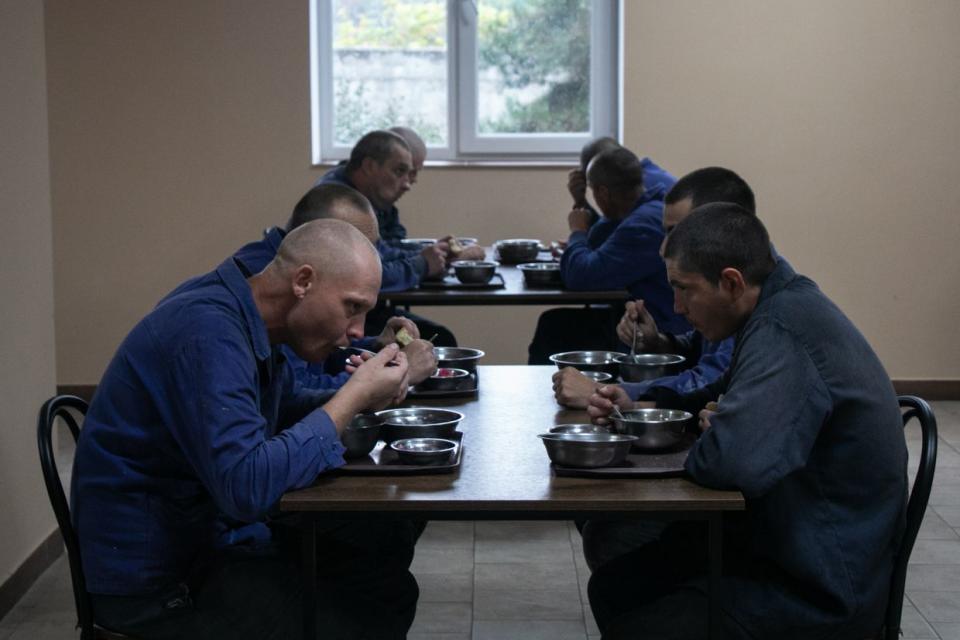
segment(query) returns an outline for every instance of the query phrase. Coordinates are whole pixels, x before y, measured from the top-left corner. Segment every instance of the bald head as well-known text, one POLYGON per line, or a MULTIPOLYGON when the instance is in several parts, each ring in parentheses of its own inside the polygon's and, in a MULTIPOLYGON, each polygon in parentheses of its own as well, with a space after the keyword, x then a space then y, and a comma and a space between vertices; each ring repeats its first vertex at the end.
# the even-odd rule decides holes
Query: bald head
POLYGON ((343 277, 361 271, 372 270, 379 279, 380 268, 378 252, 365 235, 354 225, 339 219, 316 219, 300 226, 287 233, 271 266, 281 273, 285 273, 302 265, 310 265, 322 279, 343 277))
POLYGON ((427 156, 427 147, 422 139, 413 129, 402 126, 395 126, 387 130, 398 135, 405 141, 410 149, 412 155, 415 168, 420 169, 427 156))
POLYGON ((359 192, 347 186, 333 183, 326 183, 315 186, 302 197, 295 207, 286 227, 287 233, 313 220, 332 219, 344 221, 358 229, 373 244, 379 239, 379 228, 373 208, 368 199, 359 192))

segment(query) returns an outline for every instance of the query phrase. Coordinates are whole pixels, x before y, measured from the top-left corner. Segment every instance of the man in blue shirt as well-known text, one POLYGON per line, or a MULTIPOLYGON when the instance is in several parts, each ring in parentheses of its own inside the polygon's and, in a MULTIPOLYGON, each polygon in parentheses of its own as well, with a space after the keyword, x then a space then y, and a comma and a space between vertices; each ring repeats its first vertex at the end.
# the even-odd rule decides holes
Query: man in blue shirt
MULTIPOLYGON (((364 315, 375 303, 381 277, 377 252, 355 227, 338 220, 319 220, 296 229, 285 238, 275 259, 262 272, 248 277, 234 258, 167 298, 134 327, 107 368, 87 414, 77 448, 72 485, 72 511, 95 618, 102 626, 141 638, 236 638, 299 637, 301 601, 297 576, 298 547, 281 524, 270 519, 273 507, 285 492, 311 484, 320 473, 344 464, 339 434, 357 412, 379 409, 404 397, 407 384, 407 360, 394 344, 361 365, 338 393, 319 406, 329 395, 294 388, 278 345, 287 344, 301 358, 315 363, 362 334, 364 315), (257 549, 217 549, 217 520, 224 515, 236 521, 267 524, 277 534, 273 544, 257 549)), ((378 527, 368 523, 324 528, 318 539, 320 577, 317 609, 322 629, 334 637, 402 638, 416 611, 417 586, 408 569, 416 536, 412 523, 397 522, 378 527)))
MULTIPOLYGON (((571 233, 560 263, 563 283, 566 288, 576 290, 599 290, 625 288, 632 297, 643 299, 660 326, 671 332, 685 332, 689 327, 683 319, 673 312, 670 301, 671 296, 659 250, 663 237, 662 222, 663 198, 674 179, 665 179, 665 172, 648 159, 642 161, 626 148, 607 149, 592 159, 587 171, 587 182, 605 218, 590 227, 590 213, 584 209, 574 209, 567 215, 571 233)), ((549 364, 551 354, 563 351, 590 349, 619 350, 623 348, 616 334, 616 325, 624 307, 594 307, 586 309, 553 309, 541 315, 529 351, 528 364, 549 364)))
MULTIPOLYGON (((883 621, 896 547, 903 530, 907 492, 907 455, 897 398, 883 366, 859 331, 811 280, 795 273, 786 261, 775 259, 766 230, 755 216, 735 205, 720 203, 699 207, 669 235, 663 252, 677 308, 707 340, 718 341, 736 335, 736 346, 728 372, 713 384, 691 394, 659 393, 658 406, 685 409, 699 416, 702 434, 691 448, 684 467, 695 482, 714 488, 741 491, 747 504, 742 517, 724 517, 724 572, 718 594, 724 638, 875 638, 883 621)), ((672 523, 657 540, 595 570, 588 586, 590 604, 605 639, 702 637, 706 626, 706 531, 699 523, 672 523)), ((591 398, 590 415, 604 422, 614 403, 626 409, 631 403, 612 387, 601 389, 591 398)))

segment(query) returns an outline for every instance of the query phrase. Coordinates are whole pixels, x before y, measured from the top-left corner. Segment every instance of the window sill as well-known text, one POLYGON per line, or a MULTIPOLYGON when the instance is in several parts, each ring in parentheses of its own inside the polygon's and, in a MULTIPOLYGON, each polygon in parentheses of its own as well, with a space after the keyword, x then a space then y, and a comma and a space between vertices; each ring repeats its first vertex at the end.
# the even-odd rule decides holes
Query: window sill
MULTIPOLYGON (((425 167, 431 169, 494 169, 514 168, 538 170, 548 169, 573 169, 579 166, 577 159, 563 160, 529 159, 524 160, 490 159, 476 160, 462 159, 460 160, 429 160, 425 161, 425 167)), ((342 160, 330 159, 312 165, 313 167, 327 169, 337 166, 342 160)))

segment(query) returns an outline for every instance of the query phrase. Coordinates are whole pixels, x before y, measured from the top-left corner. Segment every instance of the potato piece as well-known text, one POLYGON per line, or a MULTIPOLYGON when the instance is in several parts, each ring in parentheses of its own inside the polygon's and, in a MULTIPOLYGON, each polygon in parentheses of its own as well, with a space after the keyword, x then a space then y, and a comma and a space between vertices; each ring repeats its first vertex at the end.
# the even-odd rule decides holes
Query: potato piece
POLYGON ((410 334, 404 326, 398 331, 396 333, 395 338, 397 343, 404 347, 408 346, 414 339, 410 334))
POLYGON ((455 237, 449 241, 449 249, 451 253, 455 255, 459 254, 463 251, 463 247, 455 237))

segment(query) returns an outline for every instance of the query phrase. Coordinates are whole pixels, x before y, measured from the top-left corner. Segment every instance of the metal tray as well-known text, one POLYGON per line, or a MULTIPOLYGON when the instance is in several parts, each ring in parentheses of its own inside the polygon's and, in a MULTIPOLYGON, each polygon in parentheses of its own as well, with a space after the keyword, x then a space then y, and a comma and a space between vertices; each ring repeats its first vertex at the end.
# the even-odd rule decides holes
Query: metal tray
POLYGON ((476 370, 461 381, 457 388, 453 389, 441 390, 421 389, 417 386, 410 386, 407 393, 407 397, 411 399, 426 398, 436 398, 467 397, 475 395, 478 390, 478 376, 476 370))
POLYGON ((459 468, 463 456, 462 432, 456 431, 449 439, 457 442, 457 446, 448 463, 437 465, 413 465, 399 462, 396 452, 389 448, 384 441, 380 441, 369 455, 363 458, 347 460, 346 465, 338 469, 337 473, 347 475, 411 475, 444 474, 451 473, 459 468))
POLYGON ((505 283, 502 275, 497 271, 488 283, 462 283, 453 275, 447 275, 441 280, 421 280, 419 287, 421 289, 466 290, 492 290, 505 288, 505 283))
POLYGON ((627 457, 625 464, 617 466, 590 468, 576 468, 552 464, 556 476, 603 478, 669 477, 681 476, 685 474, 684 465, 690 449, 696 438, 693 434, 687 434, 681 444, 676 447, 659 452, 647 453, 630 452, 627 457))

